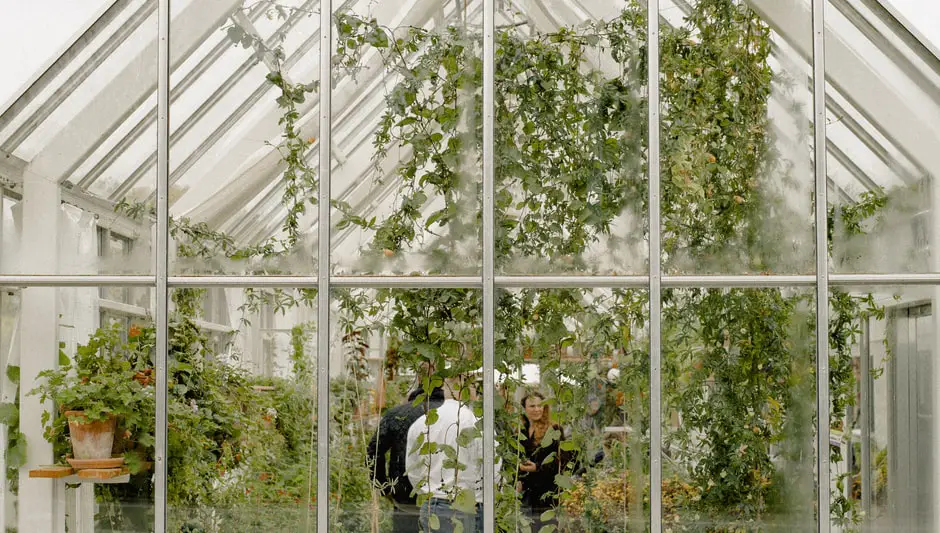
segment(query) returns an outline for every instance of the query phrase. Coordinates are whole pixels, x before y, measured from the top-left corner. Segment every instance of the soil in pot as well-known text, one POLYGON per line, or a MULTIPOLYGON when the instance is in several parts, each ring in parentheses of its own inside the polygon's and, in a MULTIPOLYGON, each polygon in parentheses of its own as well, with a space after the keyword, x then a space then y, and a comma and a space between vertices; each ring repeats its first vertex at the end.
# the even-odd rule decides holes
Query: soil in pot
POLYGON ((68 420, 70 437, 74 458, 79 460, 92 459, 110 459, 113 445, 116 425, 116 419, 113 415, 104 420, 89 422, 82 411, 67 411, 65 414, 68 420))

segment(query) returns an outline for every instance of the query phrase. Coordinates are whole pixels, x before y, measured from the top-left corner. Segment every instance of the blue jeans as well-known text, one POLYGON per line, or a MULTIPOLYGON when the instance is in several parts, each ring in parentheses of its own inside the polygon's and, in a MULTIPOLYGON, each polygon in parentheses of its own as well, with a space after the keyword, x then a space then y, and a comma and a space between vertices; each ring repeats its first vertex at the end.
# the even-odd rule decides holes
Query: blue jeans
POLYGON ((453 533, 457 530, 454 522, 461 522, 463 533, 477 533, 482 532, 482 506, 477 504, 475 514, 470 514, 455 510, 451 506, 448 500, 432 498, 421 505, 420 516, 420 524, 422 532, 434 531, 434 533, 453 533), (439 521, 440 529, 433 530, 428 526, 431 515, 436 515, 439 521))

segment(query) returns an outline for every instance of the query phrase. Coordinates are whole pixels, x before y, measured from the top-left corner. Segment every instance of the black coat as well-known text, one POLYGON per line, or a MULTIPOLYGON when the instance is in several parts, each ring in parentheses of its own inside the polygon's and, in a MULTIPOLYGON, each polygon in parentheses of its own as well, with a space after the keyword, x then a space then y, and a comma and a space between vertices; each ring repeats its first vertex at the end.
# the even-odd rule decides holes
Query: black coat
POLYGON ((382 487, 383 493, 397 502, 405 504, 415 504, 416 499, 412 494, 413 488, 407 476, 405 462, 407 451, 407 437, 409 429, 420 417, 426 414, 428 408, 438 408, 444 401, 443 389, 435 389, 431 394, 429 399, 416 406, 412 403, 421 391, 415 391, 410 394, 407 402, 388 409, 380 420, 378 427, 367 447, 367 464, 374 475, 373 479, 375 484, 382 487))
POLYGON ((555 481, 555 476, 563 471, 569 457, 560 450, 560 443, 564 438, 564 430, 558 425, 553 423, 552 427, 561 433, 560 437, 544 447, 534 437, 529 435, 530 426, 527 418, 524 417, 523 429, 525 438, 521 441, 525 451, 525 459, 533 462, 536 466, 535 472, 521 472, 520 477, 522 484, 522 503, 533 509, 546 508, 557 505, 557 485, 555 481))

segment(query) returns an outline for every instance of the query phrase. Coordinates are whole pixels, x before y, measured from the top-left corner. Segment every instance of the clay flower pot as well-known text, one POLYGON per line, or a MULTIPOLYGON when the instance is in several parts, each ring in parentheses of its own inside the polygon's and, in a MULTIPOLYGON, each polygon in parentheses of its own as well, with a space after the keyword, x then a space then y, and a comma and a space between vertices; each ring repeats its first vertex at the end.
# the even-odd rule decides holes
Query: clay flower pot
POLYGON ((117 418, 112 415, 101 421, 88 422, 83 411, 66 411, 65 416, 67 417, 74 458, 82 460, 89 459, 110 459, 113 445, 117 418))

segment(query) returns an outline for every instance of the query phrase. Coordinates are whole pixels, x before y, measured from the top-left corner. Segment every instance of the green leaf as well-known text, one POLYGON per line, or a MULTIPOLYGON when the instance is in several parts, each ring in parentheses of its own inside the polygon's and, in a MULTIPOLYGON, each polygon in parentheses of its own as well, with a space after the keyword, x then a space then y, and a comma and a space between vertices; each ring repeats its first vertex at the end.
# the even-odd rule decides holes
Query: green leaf
POLYGON ((0 424, 4 424, 10 426, 16 426, 18 423, 19 413, 19 409, 14 403, 3 402, 5 403, 0 403, 0 424))
POLYGON ((556 485, 563 489, 568 490, 572 489, 574 485, 572 477, 570 475, 562 474, 556 474, 555 479, 556 485))
POLYGON ((435 514, 431 514, 429 517, 429 525, 431 529, 436 531, 436 530, 440 529, 440 521, 439 517, 435 514))
POLYGON ((464 513, 471 514, 475 512, 476 502, 474 492, 468 489, 461 489, 460 491, 454 499, 451 506, 456 510, 464 513))
POLYGON ((15 384, 19 384, 20 380, 20 366, 11 365, 7 367, 6 375, 8 379, 15 384))
POLYGON ((540 443, 540 446, 544 448, 549 446, 555 441, 561 438, 561 431, 558 429, 553 427, 547 430, 543 438, 540 443))
POLYGON ((27 444, 25 436, 20 433, 19 432, 16 444, 7 450, 6 456, 7 466, 9 468, 18 468, 26 464, 27 464, 27 444))

